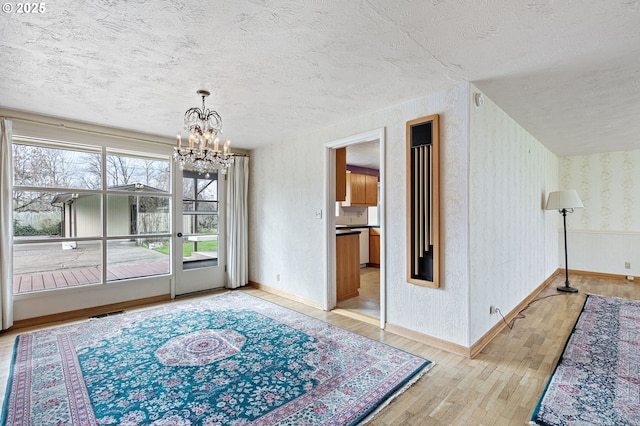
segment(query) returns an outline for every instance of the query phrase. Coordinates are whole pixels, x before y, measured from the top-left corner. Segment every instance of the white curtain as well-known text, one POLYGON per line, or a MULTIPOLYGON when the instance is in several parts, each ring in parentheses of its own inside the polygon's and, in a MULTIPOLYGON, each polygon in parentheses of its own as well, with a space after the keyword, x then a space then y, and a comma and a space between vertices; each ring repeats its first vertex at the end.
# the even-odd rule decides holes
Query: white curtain
POLYGON ((227 183, 227 233, 226 243, 227 251, 227 288, 237 288, 248 284, 248 208, 247 204, 248 194, 249 157, 238 156, 228 170, 227 183))
POLYGON ((12 152, 12 122, 6 119, 1 119, 1 129, 0 140, 1 144, 0 153, 0 247, 0 329, 7 329, 13 325, 13 291, 12 252, 13 228, 12 183, 13 175, 12 152))

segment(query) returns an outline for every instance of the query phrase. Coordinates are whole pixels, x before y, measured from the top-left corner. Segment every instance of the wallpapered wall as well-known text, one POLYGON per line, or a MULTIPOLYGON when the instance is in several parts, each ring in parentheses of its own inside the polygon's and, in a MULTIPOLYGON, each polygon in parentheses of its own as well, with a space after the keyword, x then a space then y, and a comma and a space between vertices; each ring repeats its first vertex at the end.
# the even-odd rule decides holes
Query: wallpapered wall
MULTIPOLYGON (((558 244, 557 239, 558 213, 544 210, 547 193, 557 188, 559 159, 502 110, 490 99, 486 98, 484 104, 478 107, 470 103, 470 258, 471 342, 476 341, 502 318, 488 315, 490 305, 497 306, 506 315, 557 269, 558 244)), ((472 85, 470 95, 481 92, 472 85)))
MULTIPOLYGON (((576 189, 582 200, 585 207, 567 216, 569 265, 570 269, 639 276, 640 268, 640 150, 633 150, 562 158, 560 164, 562 189, 576 189), (625 262, 631 262, 631 269, 625 269, 625 262)), ((564 266, 563 250, 559 260, 560 265, 564 266)), ((560 244, 563 237, 559 235, 560 244)))
POLYGON ((323 208, 325 179, 323 159, 325 143, 382 127, 386 128, 386 188, 386 220, 387 322, 464 346, 469 346, 468 323, 468 178, 468 83, 462 85, 373 113, 354 118, 324 130, 253 151, 249 193, 250 219, 250 280, 321 303, 324 283, 323 258, 325 251, 323 244, 324 222, 314 218, 314 211, 323 208), (443 250, 442 257, 442 288, 434 289, 408 284, 406 280, 406 233, 405 229, 406 205, 405 123, 409 120, 435 113, 440 114, 442 149, 442 197, 441 206, 443 250))
POLYGON ((567 222, 568 229, 577 230, 631 232, 640 232, 640 150, 616 152, 583 156, 565 157, 561 159, 561 180, 563 187, 577 190, 585 207, 576 211, 567 222))
POLYGON ((322 131, 254 151, 250 181, 250 279, 322 304, 324 280, 324 222, 314 218, 314 212, 322 208, 324 201, 324 163, 324 143, 382 127, 386 128, 385 191, 386 239, 387 322, 468 348, 493 326, 499 319, 488 315, 489 304, 495 304, 506 314, 527 296, 557 268, 557 215, 543 210, 546 194, 555 187, 558 180, 558 159, 488 99, 480 110, 470 109, 471 92, 478 90, 466 83, 450 89, 350 120, 322 131), (441 138, 441 288, 433 289, 406 283, 406 204, 405 123, 409 120, 435 113, 440 114, 441 138))

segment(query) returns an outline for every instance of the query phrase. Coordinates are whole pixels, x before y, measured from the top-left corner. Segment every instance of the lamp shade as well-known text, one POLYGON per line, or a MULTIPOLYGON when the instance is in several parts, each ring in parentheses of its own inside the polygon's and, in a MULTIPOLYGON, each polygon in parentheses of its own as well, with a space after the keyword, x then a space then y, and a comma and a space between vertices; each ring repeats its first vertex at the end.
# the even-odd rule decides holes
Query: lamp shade
POLYGON ((557 210, 568 209, 583 208, 584 206, 578 195, 577 190, 565 190, 559 191, 551 192, 548 197, 547 203, 545 209, 548 210, 557 210))

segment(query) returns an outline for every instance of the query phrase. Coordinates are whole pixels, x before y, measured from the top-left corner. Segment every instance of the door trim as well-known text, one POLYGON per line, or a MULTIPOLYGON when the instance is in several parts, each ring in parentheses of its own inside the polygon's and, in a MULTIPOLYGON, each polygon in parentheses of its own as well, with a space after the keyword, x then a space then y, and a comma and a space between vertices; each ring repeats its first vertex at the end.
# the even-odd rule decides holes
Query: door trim
POLYGON ((329 214, 335 210, 335 173, 336 169, 335 162, 335 149, 345 147, 359 143, 379 140, 380 170, 380 178, 379 221, 381 238, 380 243, 380 328, 384 330, 386 322, 386 257, 385 192, 385 183, 386 179, 385 172, 385 127, 383 127, 325 143, 325 177, 324 181, 325 187, 325 231, 324 246, 325 256, 324 260, 325 282, 323 293, 323 301, 324 309, 328 311, 336 307, 336 267, 335 214, 329 214))

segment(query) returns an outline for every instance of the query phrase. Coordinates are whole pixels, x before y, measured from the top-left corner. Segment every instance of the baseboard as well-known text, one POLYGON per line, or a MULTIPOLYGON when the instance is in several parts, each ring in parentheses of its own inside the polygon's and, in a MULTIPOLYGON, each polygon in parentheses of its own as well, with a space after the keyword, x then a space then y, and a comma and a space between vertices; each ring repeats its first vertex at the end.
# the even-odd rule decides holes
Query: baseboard
MULTIPOLYGON (((473 358, 497 336, 507 325, 512 320, 545 289, 564 269, 558 269, 553 273, 520 303, 504 317, 506 321, 500 321, 486 333, 475 343, 470 347, 460 345, 441 339, 434 337, 400 326, 386 322, 384 330, 416 341, 456 355, 468 358, 473 358)), ((287 292, 252 281, 248 284, 254 288, 305 304, 318 309, 324 309, 319 303, 306 299, 287 292)))
POLYGON ((301 297, 291 293, 284 291, 253 281, 249 281, 249 286, 275 295, 307 305, 320 310, 324 310, 324 306, 321 304, 315 301, 301 297))
POLYGON ((111 304, 88 308, 53 314, 21 320, 15 321, 10 330, 63 321, 86 318, 93 316, 104 314, 115 311, 119 311, 135 307, 157 303, 164 302, 171 300, 171 296, 168 294, 162 295, 111 304))
POLYGON ((519 313, 539 295, 559 274, 564 269, 558 269, 553 273, 519 304, 506 315, 504 317, 504 321, 500 321, 471 346, 470 351, 470 357, 473 358, 493 340, 507 325, 511 321, 517 317, 519 313))
MULTIPOLYGON (((574 274, 607 279, 618 279, 627 281, 629 275, 625 275, 606 273, 589 271, 577 270, 569 269, 569 275, 574 274)), ((564 268, 559 268, 557 272, 559 274, 564 274, 564 268)), ((636 280, 640 280, 640 277, 631 276, 636 280)), ((632 279, 628 281, 633 281, 632 279)))
POLYGON ((387 331, 396 334, 441 350, 465 357, 470 358, 470 352, 469 348, 441 339, 437 338, 400 326, 388 323, 385 324, 385 331, 387 331))
MULTIPOLYGON (((386 323, 384 330, 428 345, 449 352, 466 357, 470 357, 468 348, 440 339, 436 338, 396 325, 386 323)), ((304 304, 318 309, 323 310, 323 307, 318 303, 272 287, 270 287, 254 281, 249 281, 249 286, 287 299, 297 301, 304 304)), ((348 316, 352 318, 378 326, 379 326, 379 320, 371 321, 371 318, 338 308, 331 311, 337 314, 348 316)))

